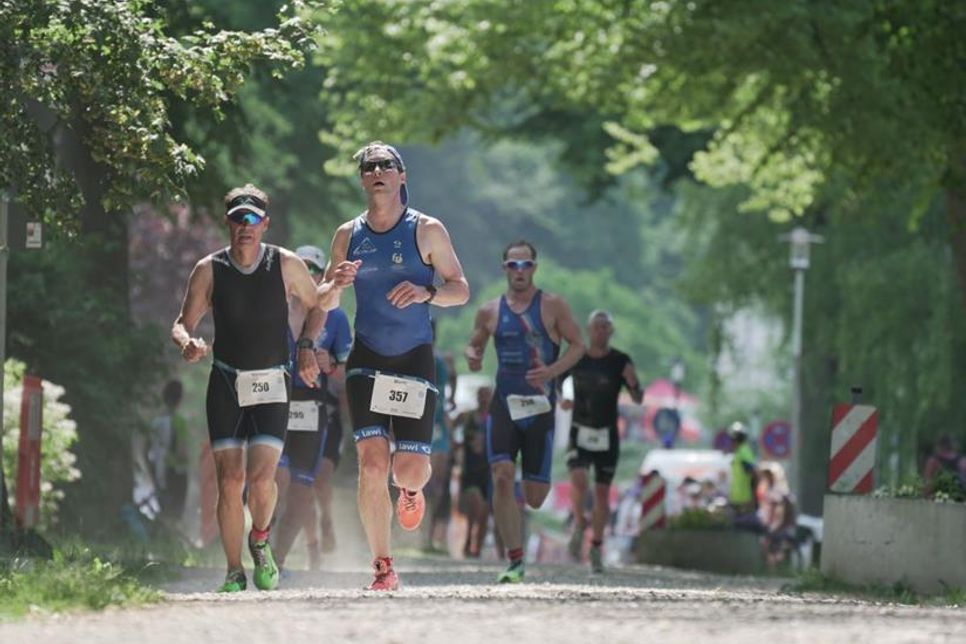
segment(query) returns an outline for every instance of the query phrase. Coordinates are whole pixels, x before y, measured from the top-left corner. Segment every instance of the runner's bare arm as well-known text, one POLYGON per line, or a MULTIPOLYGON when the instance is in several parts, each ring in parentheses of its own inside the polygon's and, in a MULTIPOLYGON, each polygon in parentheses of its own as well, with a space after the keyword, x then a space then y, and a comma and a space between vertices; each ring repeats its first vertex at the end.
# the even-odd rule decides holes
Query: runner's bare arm
POLYGON ((469 287, 445 226, 435 218, 423 216, 417 230, 418 244, 422 250, 424 261, 431 264, 435 272, 443 281, 437 288, 434 296, 426 287, 415 285, 406 280, 398 284, 387 294, 387 298, 397 308, 404 308, 414 303, 421 303, 429 301, 436 306, 445 307, 462 305, 468 301, 470 294, 469 287))
POLYGON ((481 370, 484 353, 491 333, 490 321, 494 313, 494 300, 483 305, 478 311, 476 316, 473 330, 464 353, 469 369, 475 372, 481 370))
POLYGON ((585 352, 585 346, 582 334, 579 326, 574 319, 569 306, 564 299, 556 295, 550 295, 547 299, 553 313, 554 326, 560 338, 568 343, 567 349, 555 362, 548 366, 549 372, 549 379, 554 379, 568 371, 578 362, 585 352))
POLYGON ((635 404, 641 404, 643 399, 643 392, 633 363, 629 359, 622 373, 623 381, 631 395, 632 399, 635 404))
POLYGON ((211 306, 211 296, 213 285, 213 272, 210 255, 199 261, 193 269, 189 278, 181 310, 172 327, 171 336, 172 340, 180 349, 184 359, 189 362, 196 362, 208 353, 209 347, 202 338, 193 338, 192 335, 199 322, 211 306))
POLYGON ((330 257, 322 283, 318 286, 317 293, 320 306, 327 311, 339 307, 341 291, 353 283, 358 269, 362 263, 361 259, 350 263, 346 258, 351 235, 352 225, 351 220, 339 227, 334 235, 330 251, 330 257))

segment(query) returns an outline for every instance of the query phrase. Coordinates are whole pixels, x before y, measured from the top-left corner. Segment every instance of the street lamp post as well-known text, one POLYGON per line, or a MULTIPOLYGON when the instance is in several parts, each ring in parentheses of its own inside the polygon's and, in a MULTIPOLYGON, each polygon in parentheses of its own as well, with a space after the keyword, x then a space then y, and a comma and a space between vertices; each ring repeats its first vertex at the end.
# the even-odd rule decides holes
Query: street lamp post
POLYGON ((790 243, 790 266, 794 272, 794 297, 792 339, 793 374, 791 410, 792 454, 789 463, 788 481, 794 494, 800 495, 802 488, 801 466, 802 450, 804 444, 802 424, 802 377, 801 368, 803 348, 802 338, 805 273, 810 265, 810 245, 814 243, 822 243, 825 238, 809 233, 804 227, 796 227, 787 235, 783 235, 781 239, 790 243))

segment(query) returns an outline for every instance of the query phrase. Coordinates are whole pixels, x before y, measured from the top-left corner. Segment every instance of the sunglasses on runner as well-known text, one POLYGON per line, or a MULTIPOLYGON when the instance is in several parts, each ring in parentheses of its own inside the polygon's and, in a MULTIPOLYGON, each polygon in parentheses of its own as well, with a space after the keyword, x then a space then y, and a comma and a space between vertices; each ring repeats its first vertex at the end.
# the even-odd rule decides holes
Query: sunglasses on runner
POLYGON ((379 159, 377 160, 365 161, 360 164, 360 169, 362 173, 369 173, 373 172, 377 169, 384 171, 388 171, 397 168, 396 162, 392 159, 379 159))
POLYGON ((512 270, 524 270, 533 268, 536 264, 535 260, 529 259, 524 260, 505 260, 503 263, 504 268, 512 270))
POLYGON ((236 224, 253 226, 257 225, 263 221, 265 217, 261 217, 255 213, 248 211, 237 211, 226 215, 229 220, 236 224))
POLYGON ((319 268, 312 263, 306 262, 308 270, 312 276, 320 275, 324 273, 324 269, 319 268))

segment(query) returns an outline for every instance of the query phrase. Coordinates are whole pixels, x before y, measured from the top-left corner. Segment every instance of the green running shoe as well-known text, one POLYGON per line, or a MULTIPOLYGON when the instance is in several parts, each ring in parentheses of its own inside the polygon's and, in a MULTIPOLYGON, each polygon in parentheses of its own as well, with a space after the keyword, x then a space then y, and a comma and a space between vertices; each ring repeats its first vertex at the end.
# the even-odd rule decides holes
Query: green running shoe
POLYGON ((589 556, 592 573, 600 574, 604 572, 603 560, 602 555, 602 550, 600 546, 592 546, 589 551, 589 556))
POLYGON ((279 571, 273 557, 271 548, 267 540, 256 542, 249 538, 249 550, 252 558, 255 565, 253 575, 254 585, 261 590, 272 590, 277 587, 279 578, 279 571))
POLYGON ((247 579, 244 570, 239 570, 228 571, 224 582, 217 592, 222 593, 230 593, 244 591, 247 587, 247 579))
POLYGON ((523 559, 512 562, 509 567, 498 576, 497 583, 519 583, 523 581, 525 571, 523 559))

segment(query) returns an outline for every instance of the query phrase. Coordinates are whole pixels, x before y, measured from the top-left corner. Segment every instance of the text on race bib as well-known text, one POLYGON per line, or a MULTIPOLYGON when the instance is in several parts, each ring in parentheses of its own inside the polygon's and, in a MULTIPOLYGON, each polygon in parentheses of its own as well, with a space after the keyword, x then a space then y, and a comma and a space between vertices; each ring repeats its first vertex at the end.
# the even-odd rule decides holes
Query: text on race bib
POLYGON ((578 447, 587 451, 596 452, 607 452, 610 448, 610 431, 608 427, 601 428, 597 428, 580 425, 576 425, 577 429, 576 443, 578 447))
POLYGON ((370 406, 370 410, 379 413, 418 419, 423 417, 426 404, 426 394, 428 387, 426 383, 415 380, 382 374, 378 374, 375 378, 370 406))
POLYGON ((285 371, 280 368, 274 369, 243 371, 238 371, 236 378, 236 388, 239 406, 244 407, 262 404, 287 402, 288 394, 285 379, 285 371))
POLYGON ((515 421, 550 412, 552 409, 549 399, 546 395, 534 395, 530 396, 510 394, 506 399, 511 419, 515 421))
POLYGON ((287 427, 288 431, 295 431, 316 432, 319 430, 320 406, 316 401, 310 400, 308 401, 291 401, 289 405, 289 419, 287 427))

